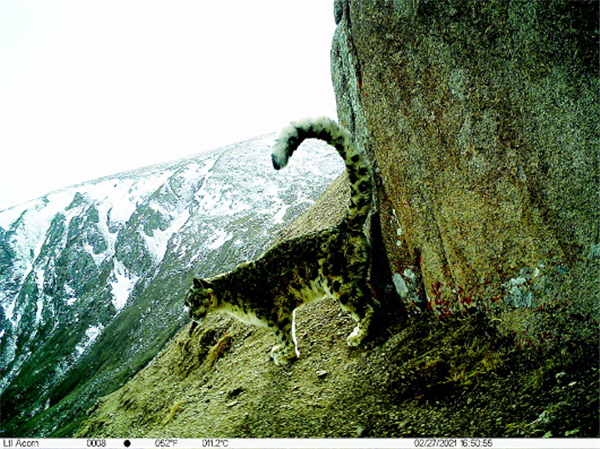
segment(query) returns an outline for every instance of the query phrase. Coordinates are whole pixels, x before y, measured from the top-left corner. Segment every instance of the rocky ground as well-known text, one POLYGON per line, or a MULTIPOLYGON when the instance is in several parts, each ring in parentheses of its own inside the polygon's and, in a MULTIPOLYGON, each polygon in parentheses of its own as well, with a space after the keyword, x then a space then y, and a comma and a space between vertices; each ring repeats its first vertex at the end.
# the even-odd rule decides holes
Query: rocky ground
POLYGON ((279 367, 270 362, 268 352, 275 339, 267 330, 251 328, 225 316, 213 316, 205 327, 192 329, 190 325, 183 329, 155 360, 124 387, 98 403, 80 430, 79 437, 176 437, 180 438, 307 437, 410 437, 425 436, 466 437, 598 437, 598 342, 590 342, 585 346, 565 347, 562 351, 516 350, 509 339, 502 337, 479 314, 442 320, 422 315, 407 326, 397 325, 382 332, 362 349, 350 349, 344 345, 353 324, 332 300, 306 305, 298 314, 298 335, 301 357, 295 364, 279 367))
MULTIPOLYGON (((396 313, 383 313, 371 340, 359 349, 348 348, 344 340, 354 327, 352 321, 332 299, 303 306, 297 313, 297 333, 301 358, 291 365, 279 367, 270 362, 269 352, 276 339, 270 331, 245 325, 225 315, 210 315, 202 327, 185 326, 150 364, 121 389, 102 399, 90 410, 78 433, 80 437, 184 438, 305 437, 374 437, 378 438, 430 436, 459 437, 599 437, 598 341, 568 336, 541 346, 522 346, 510 334, 498 332, 497 319, 477 312, 441 320, 426 313, 409 317, 396 313)), ((343 211, 344 201, 332 201, 332 196, 339 198, 344 194, 338 181, 310 213, 308 222, 326 225, 343 211)), ((306 228, 306 216, 300 222, 300 228, 306 228)))

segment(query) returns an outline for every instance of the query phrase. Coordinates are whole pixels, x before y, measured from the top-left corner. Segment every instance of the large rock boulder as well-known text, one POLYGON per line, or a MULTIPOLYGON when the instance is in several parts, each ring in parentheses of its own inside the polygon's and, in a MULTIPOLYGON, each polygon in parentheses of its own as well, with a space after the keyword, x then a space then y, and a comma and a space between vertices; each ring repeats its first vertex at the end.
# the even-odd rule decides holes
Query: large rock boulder
POLYGON ((332 72, 340 121, 351 129, 372 160, 376 175, 382 231, 395 287, 408 308, 425 305, 445 315, 467 307, 500 303, 529 310, 560 301, 586 315, 597 303, 600 215, 598 154, 599 150, 598 5, 597 1, 489 1, 483 2, 398 0, 394 1, 352 0, 335 2, 337 27, 332 50, 332 72))

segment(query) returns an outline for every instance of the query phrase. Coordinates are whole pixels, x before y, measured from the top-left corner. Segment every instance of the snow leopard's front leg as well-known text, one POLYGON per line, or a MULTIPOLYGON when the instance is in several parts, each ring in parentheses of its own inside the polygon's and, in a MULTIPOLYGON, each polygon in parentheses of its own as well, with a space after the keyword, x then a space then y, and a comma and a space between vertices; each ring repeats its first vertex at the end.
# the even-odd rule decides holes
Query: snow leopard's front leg
POLYGON ((273 347, 270 354, 275 364, 278 365, 288 364, 298 358, 300 354, 297 348, 295 333, 294 312, 289 316, 280 317, 277 323, 274 323, 269 326, 275 333, 278 339, 280 344, 273 347))

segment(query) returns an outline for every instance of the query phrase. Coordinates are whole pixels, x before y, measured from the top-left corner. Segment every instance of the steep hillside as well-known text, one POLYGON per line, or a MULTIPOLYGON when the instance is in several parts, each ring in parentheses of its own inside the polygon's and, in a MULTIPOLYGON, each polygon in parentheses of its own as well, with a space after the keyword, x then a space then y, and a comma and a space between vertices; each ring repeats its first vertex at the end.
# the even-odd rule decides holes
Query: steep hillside
MULTIPOLYGON (((436 436, 477 437, 504 436, 522 437, 535 436, 598 436, 598 369, 581 362, 583 355, 599 350, 597 341, 571 341, 561 352, 554 347, 543 350, 517 350, 511 336, 500 335, 486 317, 476 314, 441 320, 427 313, 409 321, 394 313, 385 314, 372 339, 363 348, 349 349, 344 341, 354 324, 333 300, 324 300, 301 307, 297 315, 297 332, 301 357, 292 365, 279 367, 270 362, 269 351, 276 339, 270 331, 243 324, 225 315, 209 315, 201 327, 185 326, 150 364, 119 390, 97 402, 78 432, 79 437, 209 438, 396 437, 436 436)), ((288 235, 327 225, 340 216, 347 198, 343 176, 332 185, 315 205, 281 234, 288 235)))
POLYGON ((0 212, 0 350, 2 425, 4 435, 25 436, 71 435, 82 412, 99 396, 119 387, 155 356, 169 338, 187 322, 181 298, 193 275, 210 275, 224 271, 262 251, 279 229, 310 205, 331 179, 339 174, 343 165, 335 153, 319 142, 310 142, 287 172, 277 174, 270 164, 270 152, 273 136, 264 136, 180 161, 113 176, 65 189, 18 207, 0 212))
MULTIPOLYGON (((356 350, 349 350, 343 342, 352 325, 334 302, 324 301, 304 308, 298 315, 298 333, 301 358, 291 366, 277 367, 269 360, 268 352, 275 339, 271 334, 219 317, 211 318, 203 329, 183 329, 155 360, 121 389, 99 401, 90 411, 77 436, 81 437, 150 438, 290 438, 417 437, 422 436, 459 437, 598 437, 598 371, 572 361, 567 354, 510 351, 502 347, 507 342, 490 337, 490 327, 475 317, 446 319, 441 323, 434 318, 420 320, 403 330, 389 329, 391 336, 356 350)), ((580 356, 586 351, 598 351, 598 345, 583 347, 568 346, 580 356)))

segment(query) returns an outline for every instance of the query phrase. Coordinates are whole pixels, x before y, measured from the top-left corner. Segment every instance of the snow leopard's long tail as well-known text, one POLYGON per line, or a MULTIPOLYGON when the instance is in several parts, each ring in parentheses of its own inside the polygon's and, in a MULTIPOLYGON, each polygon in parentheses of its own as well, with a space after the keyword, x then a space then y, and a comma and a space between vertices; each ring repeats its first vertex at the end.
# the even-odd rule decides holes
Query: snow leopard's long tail
POLYGON ((281 131, 273 148, 272 159, 274 167, 278 170, 286 166, 291 156, 294 152, 305 139, 312 138, 323 140, 335 148, 344 160, 351 187, 351 194, 350 203, 346 211, 344 220, 351 226, 362 226, 365 222, 372 203, 373 180, 369 162, 365 155, 356 147, 349 131, 334 121, 326 117, 300 120, 292 123, 281 131))

